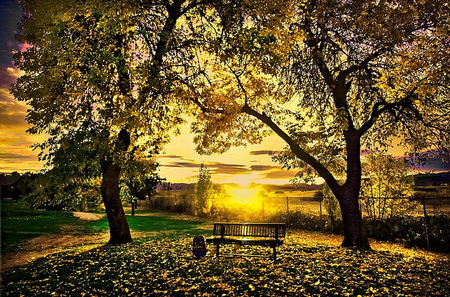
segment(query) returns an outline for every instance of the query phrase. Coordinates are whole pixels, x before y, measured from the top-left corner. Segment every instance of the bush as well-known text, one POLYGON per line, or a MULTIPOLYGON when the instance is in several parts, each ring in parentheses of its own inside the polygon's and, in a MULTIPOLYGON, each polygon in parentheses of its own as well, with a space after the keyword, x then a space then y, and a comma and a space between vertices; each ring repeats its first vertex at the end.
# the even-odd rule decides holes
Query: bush
POLYGON ((287 214, 284 212, 279 212, 269 217, 267 221, 274 222, 286 222, 288 228, 301 229, 305 230, 318 231, 326 231, 335 233, 339 233, 343 230, 341 221, 334 220, 333 222, 327 217, 319 218, 321 217, 314 214, 298 211, 294 211, 287 214))
POLYGON ((393 217, 383 220, 372 220, 366 219, 365 222, 366 229, 368 236, 379 240, 395 242, 403 244, 407 246, 421 246, 421 234, 424 233, 422 229, 423 220, 419 217, 406 216, 402 217, 393 217))
MULTIPOLYGON (((425 223, 423 217, 404 216, 402 217, 395 217, 381 221, 382 220, 370 220, 366 221, 366 227, 369 237, 381 240, 398 242, 410 247, 414 246, 415 247, 427 248, 427 244, 425 227, 425 223)), ((437 251, 450 252, 450 231, 448 227, 450 224, 450 217, 443 215, 436 216, 428 216, 428 231, 430 248, 437 251)))
POLYGON ((441 215, 429 217, 428 229, 429 233, 430 245, 432 247, 439 247, 438 251, 450 252, 450 217, 446 215, 442 214, 441 215))
MULTIPOLYGON (((375 239, 379 240, 399 243, 408 247, 412 247, 427 248, 427 244, 424 219, 423 217, 405 216, 397 216, 382 220, 373 220, 365 219, 365 225, 368 236, 375 239)), ((316 231, 321 231, 339 234, 343 234, 343 225, 341 220, 336 220, 332 221, 327 217, 320 218, 320 216, 299 211, 287 213, 281 212, 275 214, 267 220, 271 222, 286 222, 288 228, 316 231)), ((442 252, 450 252, 450 221, 450 217, 446 215, 442 214, 441 215, 428 217, 428 229, 430 249, 442 252)))

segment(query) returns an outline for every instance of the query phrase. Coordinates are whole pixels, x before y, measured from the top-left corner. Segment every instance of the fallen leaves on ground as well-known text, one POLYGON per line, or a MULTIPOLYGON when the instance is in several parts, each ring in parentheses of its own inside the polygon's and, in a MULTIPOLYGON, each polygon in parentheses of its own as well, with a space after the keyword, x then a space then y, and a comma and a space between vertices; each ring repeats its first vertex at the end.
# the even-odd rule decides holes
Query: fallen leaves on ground
MULTIPOLYGON (((214 247, 210 244, 208 256, 200 259, 194 258, 191 253, 193 239, 187 235, 169 236, 156 235, 138 239, 134 243, 122 246, 107 246, 78 249, 67 252, 53 254, 27 265, 3 273, 2 292, 4 296, 189 296, 407 296, 448 296, 450 292, 450 261, 448 257, 404 249, 393 251, 380 249, 375 251, 365 251, 340 248, 337 241, 316 240, 313 233, 297 232, 287 237, 284 245, 279 248, 279 260, 274 263, 268 258, 255 257, 233 258, 224 257, 214 258, 214 247)), ((270 255, 272 249, 264 247, 227 245, 220 249, 225 253, 264 253, 270 255)))

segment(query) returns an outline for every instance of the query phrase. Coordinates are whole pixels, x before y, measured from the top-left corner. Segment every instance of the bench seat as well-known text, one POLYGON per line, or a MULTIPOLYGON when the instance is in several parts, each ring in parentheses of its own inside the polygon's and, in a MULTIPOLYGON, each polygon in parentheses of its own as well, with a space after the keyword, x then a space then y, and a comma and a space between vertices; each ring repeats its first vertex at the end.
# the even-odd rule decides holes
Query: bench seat
POLYGON ((214 223, 213 236, 214 237, 206 239, 206 243, 212 243, 216 245, 216 257, 220 257, 220 244, 230 244, 251 245, 270 246, 273 250, 273 259, 276 260, 276 247, 283 244, 283 239, 286 235, 285 224, 275 223, 214 223))
POLYGON ((242 238, 227 238, 223 239, 219 238, 209 238, 205 240, 207 241, 205 242, 211 243, 215 243, 215 244, 219 243, 228 244, 234 244, 253 245, 270 246, 274 245, 278 246, 283 244, 283 240, 265 239, 242 238))

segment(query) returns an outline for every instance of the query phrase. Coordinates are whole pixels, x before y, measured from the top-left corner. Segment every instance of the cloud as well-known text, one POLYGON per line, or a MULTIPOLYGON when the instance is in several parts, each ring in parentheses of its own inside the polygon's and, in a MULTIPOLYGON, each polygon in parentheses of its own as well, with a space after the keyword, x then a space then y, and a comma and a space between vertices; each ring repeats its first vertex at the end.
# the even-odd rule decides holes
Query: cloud
MULTIPOLYGON (((244 174, 248 174, 252 171, 248 166, 240 164, 230 164, 218 162, 205 162, 204 165, 210 170, 211 174, 226 174, 231 175, 244 174)), ((201 163, 192 161, 178 161, 176 162, 170 162, 167 164, 162 164, 163 167, 174 168, 200 168, 201 163)))
POLYGON ((250 153, 248 154, 253 155, 270 155, 274 153, 274 151, 268 150, 257 150, 255 151, 250 151, 250 153))
POLYGON ((20 127, 25 131, 27 124, 25 118, 27 111, 27 107, 24 103, 13 100, 15 99, 4 89, 0 87, 0 127, 20 127))
POLYGON ((193 162, 185 162, 179 161, 181 162, 171 162, 165 165, 163 163, 163 166, 168 167, 175 167, 180 168, 184 167, 187 168, 200 167, 200 164, 193 162))
POLYGON ((0 88, 8 90, 10 86, 10 85, 16 81, 18 77, 24 74, 24 72, 14 67, 6 67, 4 68, 0 68, 0 88))
POLYGON ((210 164, 206 164, 207 167, 211 169, 211 173, 216 174, 228 174, 232 175, 243 174, 248 174, 252 171, 246 166, 241 164, 229 164, 217 162, 215 162, 210 164))
POLYGON ((293 179, 296 173, 295 171, 290 171, 279 169, 281 170, 273 170, 265 174, 265 178, 272 179, 293 179))
POLYGON ((164 158, 179 159, 183 159, 183 157, 179 155, 159 155, 158 158, 164 158))
POLYGON ((267 171, 275 169, 279 169, 280 167, 281 166, 265 165, 251 165, 250 167, 252 171, 267 171))
POLYGON ((27 50, 33 46, 27 43, 22 43, 19 45, 19 49, 22 53, 23 52, 27 50))
POLYGON ((32 160, 36 159, 36 156, 34 155, 24 155, 13 153, 0 153, 0 159, 23 159, 32 160))

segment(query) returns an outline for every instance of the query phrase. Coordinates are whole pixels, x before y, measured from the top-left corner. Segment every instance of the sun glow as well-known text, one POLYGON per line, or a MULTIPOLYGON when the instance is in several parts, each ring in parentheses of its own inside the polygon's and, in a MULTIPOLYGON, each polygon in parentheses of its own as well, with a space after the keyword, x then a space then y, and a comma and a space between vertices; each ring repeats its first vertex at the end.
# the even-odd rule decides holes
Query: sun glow
POLYGON ((243 188, 231 187, 227 187, 226 190, 230 195, 231 200, 238 203, 245 204, 251 206, 255 206, 259 204, 261 199, 259 193, 261 189, 257 188, 243 188))

